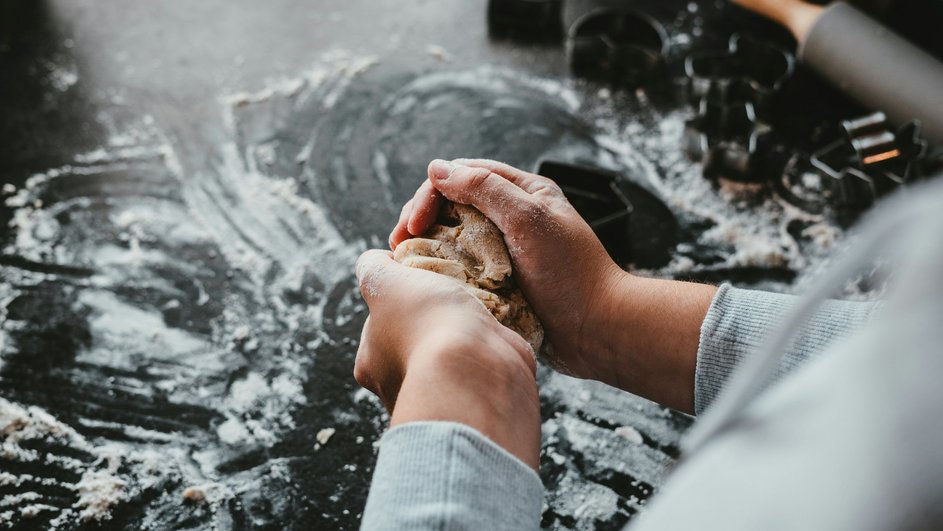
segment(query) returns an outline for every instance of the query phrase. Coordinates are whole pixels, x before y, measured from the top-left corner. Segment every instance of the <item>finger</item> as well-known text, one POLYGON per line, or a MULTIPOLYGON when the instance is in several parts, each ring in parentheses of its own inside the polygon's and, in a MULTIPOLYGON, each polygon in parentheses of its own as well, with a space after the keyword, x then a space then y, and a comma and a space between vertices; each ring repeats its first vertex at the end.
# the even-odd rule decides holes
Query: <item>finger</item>
POLYGON ((394 228, 389 237, 389 244, 392 251, 403 241, 411 237, 407 229, 407 223, 409 220, 413 210, 414 200, 410 199, 403 207, 398 220, 394 228))
POLYGON ((360 386, 376 394, 374 390, 372 375, 370 369, 370 329, 371 320, 369 314, 364 322, 359 343, 357 352, 355 357, 353 374, 355 379, 360 386))
POLYGON ((440 192, 434 188, 431 181, 428 178, 419 188, 415 194, 413 200, 414 207, 408 221, 407 228, 409 233, 415 236, 421 235, 435 222, 443 198, 440 192))
POLYGON ((375 250, 365 251, 358 259, 355 266, 356 273, 362 295, 368 306, 377 299, 382 290, 383 284, 393 268, 404 267, 393 260, 391 251, 375 250))
POLYGON ((495 223, 502 232, 513 234, 519 220, 534 210, 537 205, 532 197, 520 187, 507 179, 492 172, 486 168, 466 166, 435 159, 429 166, 430 181, 446 198, 455 202, 474 206, 495 223))
POLYGON ((536 174, 528 172, 504 163, 488 159, 454 159, 454 163, 472 167, 485 168, 492 172, 501 176, 515 184, 527 192, 533 194, 542 191, 547 191, 562 194, 562 192, 557 184, 549 178, 536 174))

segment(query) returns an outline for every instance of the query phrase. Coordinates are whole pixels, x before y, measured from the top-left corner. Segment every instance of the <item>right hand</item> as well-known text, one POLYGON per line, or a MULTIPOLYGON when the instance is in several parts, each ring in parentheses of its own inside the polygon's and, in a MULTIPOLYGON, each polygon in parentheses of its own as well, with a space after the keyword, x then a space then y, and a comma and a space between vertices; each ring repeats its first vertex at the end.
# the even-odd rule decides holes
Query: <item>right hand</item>
POLYGON ((393 249, 404 240, 422 234, 434 223, 443 197, 457 203, 472 205, 493 221, 502 232, 513 262, 515 277, 525 296, 544 326, 549 348, 544 348, 544 356, 557 370, 578 377, 605 380, 603 373, 609 364, 598 358, 606 353, 605 343, 616 299, 631 277, 616 265, 592 230, 567 200, 559 187, 550 179, 490 160, 457 159, 451 162, 436 159, 428 166, 428 178, 405 206, 398 222, 390 237, 390 244, 393 249))

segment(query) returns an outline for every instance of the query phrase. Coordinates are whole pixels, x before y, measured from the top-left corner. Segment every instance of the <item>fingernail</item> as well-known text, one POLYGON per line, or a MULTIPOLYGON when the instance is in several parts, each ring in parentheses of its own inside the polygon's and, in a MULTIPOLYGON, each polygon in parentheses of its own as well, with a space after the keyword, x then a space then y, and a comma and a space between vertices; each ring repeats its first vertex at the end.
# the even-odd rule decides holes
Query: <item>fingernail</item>
POLYGON ((436 159, 430 163, 430 176, 438 180, 444 180, 449 178, 452 172, 457 166, 448 160, 436 159))

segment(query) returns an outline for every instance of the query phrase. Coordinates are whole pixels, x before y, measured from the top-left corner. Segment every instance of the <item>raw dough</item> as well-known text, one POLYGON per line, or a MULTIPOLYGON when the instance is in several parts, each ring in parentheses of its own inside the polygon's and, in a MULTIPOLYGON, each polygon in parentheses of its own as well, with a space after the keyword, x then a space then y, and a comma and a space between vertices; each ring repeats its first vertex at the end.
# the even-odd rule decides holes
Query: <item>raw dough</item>
POLYGON ((510 257, 501 233, 496 226, 474 207, 447 202, 440 211, 438 223, 429 228, 422 236, 404 241, 398 245, 394 253, 394 259, 405 265, 438 273, 460 281, 469 292, 477 297, 500 323, 521 335, 533 348, 535 355, 539 352, 544 336, 542 327, 514 282, 510 257))

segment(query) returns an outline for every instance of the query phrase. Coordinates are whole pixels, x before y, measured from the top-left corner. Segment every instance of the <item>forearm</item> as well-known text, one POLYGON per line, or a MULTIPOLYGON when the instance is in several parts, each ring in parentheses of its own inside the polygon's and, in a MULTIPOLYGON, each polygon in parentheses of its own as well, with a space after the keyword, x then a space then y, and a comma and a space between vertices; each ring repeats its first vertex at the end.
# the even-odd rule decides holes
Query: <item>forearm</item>
POLYGON ((621 272, 614 276, 602 297, 601 314, 594 319, 602 333, 588 334, 586 348, 598 360, 596 373, 592 378, 685 412, 694 413, 695 372, 701 327, 717 288, 710 285, 668 280, 641 278, 621 272))
POLYGON ((428 332, 422 341, 412 349, 391 415, 391 429, 383 438, 361 529, 535 529, 539 523, 543 489, 538 475, 540 440, 540 412, 532 353, 521 339, 525 351, 515 347, 513 332, 497 327, 478 329, 476 333, 441 329, 428 332))
POLYGON ((416 352, 404 378, 391 418, 391 427, 418 421, 448 421, 463 424, 475 429, 534 469, 538 468, 540 441, 540 420, 539 401, 533 368, 528 366, 517 352, 498 336, 483 335, 475 338, 431 340, 419 349, 424 352, 416 352))
MULTIPOLYGON (((596 369, 590 377, 685 412, 700 413, 712 402, 736 367, 759 347, 771 331, 780 325, 796 297, 775 293, 705 285, 675 281, 639 278, 624 274, 616 277, 603 298, 600 332, 588 334, 587 350, 593 349, 596 369)), ((828 301, 798 330, 792 346, 784 353, 777 374, 781 376, 797 367, 836 338, 865 322, 873 309, 873 304, 843 301, 828 301)))

